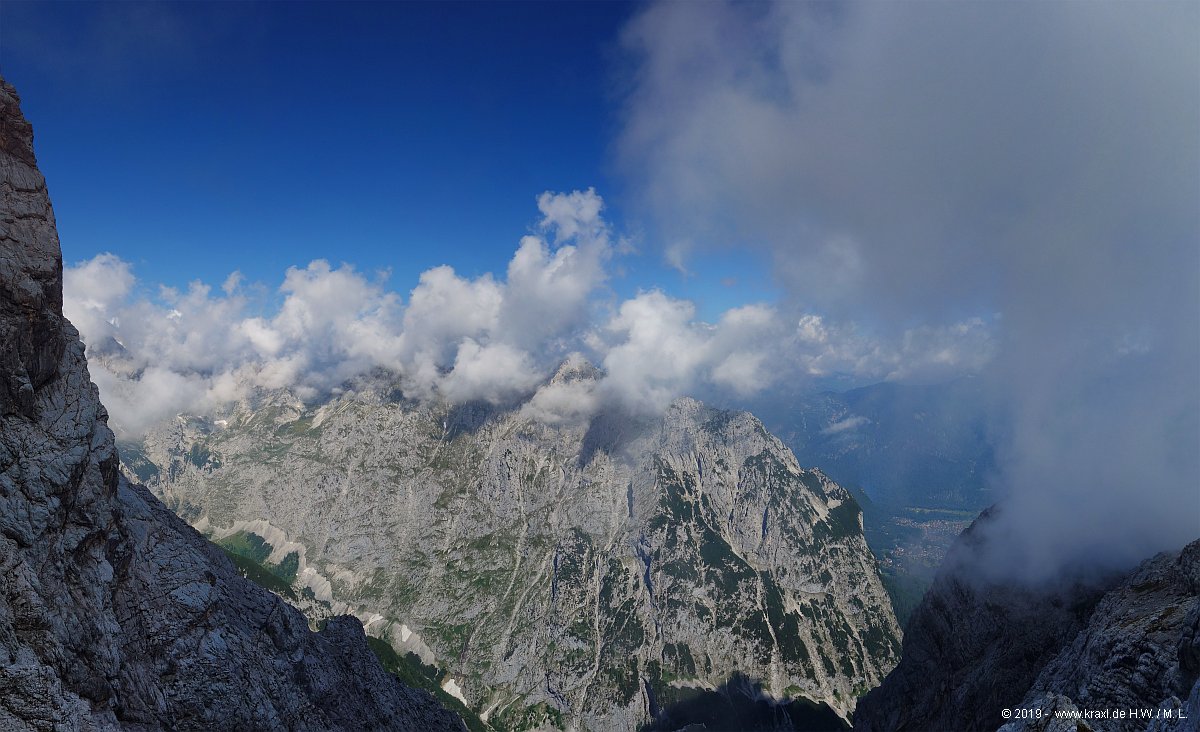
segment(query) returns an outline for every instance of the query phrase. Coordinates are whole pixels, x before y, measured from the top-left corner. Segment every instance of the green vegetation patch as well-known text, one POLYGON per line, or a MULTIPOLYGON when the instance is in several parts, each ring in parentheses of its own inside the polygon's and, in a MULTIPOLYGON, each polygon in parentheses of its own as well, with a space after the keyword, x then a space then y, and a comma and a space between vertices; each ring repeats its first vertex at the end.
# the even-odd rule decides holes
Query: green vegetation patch
POLYGON ((220 546, 243 577, 274 593, 294 601, 298 599, 296 592, 290 582, 282 579, 261 564, 249 558, 231 551, 226 547, 220 546))
MULTIPOLYGON (((289 552, 279 564, 268 564, 267 559, 273 550, 273 546, 261 537, 251 532, 238 532, 216 542, 227 554, 241 558, 254 565, 257 571, 270 574, 283 583, 290 589, 297 576, 299 568, 299 552, 289 552)), ((241 568, 244 563, 235 563, 241 568)))
MULTIPOLYGON (((721 598, 736 599, 743 584, 753 583, 755 576, 754 570, 733 552, 732 548, 726 540, 706 525, 701 525, 700 557, 706 569, 705 575, 716 587, 721 598)), ((727 621, 719 618, 719 622, 723 624, 727 621)))
POLYGON ((290 583, 294 582, 297 576, 299 568, 299 554, 294 551, 288 553, 279 564, 272 567, 268 565, 268 569, 278 576, 282 579, 290 583))
POLYGON ((764 589, 764 602, 769 620, 774 630, 777 643, 784 661, 806 667, 811 667, 810 655, 801 637, 801 618, 796 612, 785 612, 782 591, 767 572, 760 575, 764 589))
POLYGON ((313 421, 312 417, 302 417, 298 419, 279 426, 275 429, 275 434, 284 437, 297 437, 313 431, 320 432, 320 427, 313 428, 313 421))
POLYGON ((198 468, 204 468, 207 466, 213 468, 219 468, 222 464, 219 458, 212 453, 207 446, 195 442, 191 447, 187 455, 188 461, 198 468))
POLYGON ((241 556, 260 564, 264 563, 273 550, 272 545, 268 543, 261 537, 251 532, 240 531, 217 541, 227 552, 241 556))
POLYGON ((488 732, 491 728, 459 700, 442 689, 438 681, 441 674, 437 667, 423 663, 416 655, 410 652, 401 657, 387 641, 368 635, 367 640, 369 646, 380 661, 382 666, 409 687, 423 689, 432 693, 443 706, 458 714, 471 732, 488 732))
POLYGON ((677 676, 692 678, 696 677, 696 665, 689 647, 683 643, 676 644, 672 643, 666 643, 663 650, 664 660, 674 668, 677 676))
POLYGON ((640 678, 638 661, 637 657, 631 657, 624 664, 606 669, 604 673, 611 681, 616 691, 619 705, 627 705, 633 700, 640 690, 640 678))
POLYGON ((840 540, 860 534, 859 516, 861 511, 857 503, 850 499, 829 510, 827 518, 815 524, 813 530, 814 538, 830 540, 840 540))
POLYGON ((566 728, 561 712, 548 704, 543 702, 530 706, 524 706, 516 704, 506 707, 499 715, 490 718, 491 728, 503 732, 524 730, 554 728, 562 730, 566 728))

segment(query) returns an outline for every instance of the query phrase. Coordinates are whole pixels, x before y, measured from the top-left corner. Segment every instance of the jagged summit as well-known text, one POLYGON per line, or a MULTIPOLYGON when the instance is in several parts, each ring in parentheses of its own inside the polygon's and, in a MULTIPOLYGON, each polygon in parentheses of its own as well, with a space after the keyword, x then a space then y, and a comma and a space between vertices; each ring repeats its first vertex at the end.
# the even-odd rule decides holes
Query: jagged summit
POLYGON ((603 376, 603 372, 579 353, 572 353, 562 362, 548 383, 552 385, 567 384, 586 381, 597 381, 603 376))
POLYGON ((151 493, 121 477, 106 413, 89 378, 78 332, 62 315, 62 263, 52 208, 32 151, 32 129, 22 115, 14 88, 0 79, 0 568, 0 730, 19 732, 26 730, 461 729, 463 724, 425 693, 406 688, 384 671, 366 645, 358 620, 336 617, 319 633, 311 633, 303 616, 276 597, 240 577, 224 554, 165 508, 151 493))

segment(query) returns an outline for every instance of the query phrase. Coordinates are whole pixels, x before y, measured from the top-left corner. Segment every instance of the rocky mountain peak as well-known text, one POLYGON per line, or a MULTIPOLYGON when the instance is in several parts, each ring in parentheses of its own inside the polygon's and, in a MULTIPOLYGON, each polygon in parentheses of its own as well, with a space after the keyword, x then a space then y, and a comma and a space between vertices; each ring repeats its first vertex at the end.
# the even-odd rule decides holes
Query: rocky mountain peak
POLYGON ((602 375, 601 371, 580 354, 575 353, 568 356, 560 365, 548 383, 552 385, 570 384, 579 382, 598 381, 602 375))
POLYGON ((15 411, 32 418, 36 391, 54 376, 65 346, 62 324, 62 264, 54 217, 43 177, 36 167, 32 128, 20 112, 18 95, 10 83, 0 80, 0 240, 0 292, 4 297, 0 307, 0 366, 3 370, 3 387, 0 391, 0 411, 8 413, 15 411))

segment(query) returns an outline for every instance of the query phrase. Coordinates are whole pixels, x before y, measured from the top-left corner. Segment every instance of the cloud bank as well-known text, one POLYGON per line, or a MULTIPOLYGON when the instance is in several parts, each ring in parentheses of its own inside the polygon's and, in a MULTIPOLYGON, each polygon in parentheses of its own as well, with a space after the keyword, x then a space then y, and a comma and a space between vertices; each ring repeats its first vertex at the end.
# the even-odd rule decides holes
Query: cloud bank
MULTIPOLYGON (((713 247, 750 246, 770 256, 795 308, 812 308, 843 322, 873 322, 930 355, 945 332, 913 330, 911 323, 966 321, 958 314, 995 312, 996 358, 987 374, 1000 401, 1010 408, 1015 437, 1001 453, 1008 506, 993 527, 995 566, 1023 577, 1047 576, 1073 563, 1127 564, 1200 536, 1200 48, 1200 7, 1193 3, 1120 4, 944 3, 653 3, 630 24, 623 38, 633 69, 619 149, 646 215, 674 263, 713 247)), ((821 340, 827 326, 817 321, 801 329, 809 339, 821 340)))
POLYGON ((580 422, 604 407, 642 413, 660 410, 681 394, 751 395, 784 379, 795 382, 831 374, 851 374, 865 379, 927 377, 977 370, 992 354, 989 326, 976 318, 939 328, 913 328, 890 340, 872 339, 853 323, 832 323, 813 313, 799 315, 762 302, 729 309, 712 324, 698 320, 694 304, 652 289, 618 300, 609 284, 616 250, 600 196, 590 191, 539 195, 537 232, 521 238, 502 278, 489 273, 470 279, 443 265, 423 272, 405 299, 382 277, 370 277, 345 264, 336 267, 323 260, 288 269, 275 294, 246 282, 234 271, 219 289, 197 282, 182 292, 162 287, 155 297, 144 296, 129 264, 108 253, 65 269, 65 314, 78 326, 88 347, 91 371, 118 432, 129 437, 179 413, 205 413, 247 396, 253 389, 291 389, 304 399, 316 399, 356 377, 381 368, 397 375, 407 398, 455 403, 481 400, 506 406, 524 402, 525 415, 553 424, 580 422), (564 362, 578 372, 586 359, 600 367, 594 378, 550 379, 564 362))

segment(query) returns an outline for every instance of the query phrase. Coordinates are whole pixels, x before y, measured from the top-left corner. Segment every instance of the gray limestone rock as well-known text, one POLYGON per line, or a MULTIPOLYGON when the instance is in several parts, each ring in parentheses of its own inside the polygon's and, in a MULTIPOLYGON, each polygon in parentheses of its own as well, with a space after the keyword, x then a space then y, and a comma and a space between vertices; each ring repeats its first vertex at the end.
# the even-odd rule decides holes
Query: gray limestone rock
MULTIPOLYGON (((1148 560, 1102 597, 1084 628, 1043 668, 1019 706, 1026 709, 1043 709, 1049 700, 1101 715, 1085 722, 1094 730, 1183 730, 1200 728, 1200 715, 1188 714, 1184 708, 1189 697, 1197 696, 1198 677, 1197 652, 1200 642, 1200 540, 1189 545, 1177 555, 1163 554, 1148 560), (1123 718, 1113 718, 1119 709, 1123 718)), ((1004 726, 1004 732, 1042 729, 1037 720, 1017 721, 1004 726)), ((1054 714, 1043 713, 1043 719, 1052 719, 1054 714)))
MULTIPOLYGON (((270 543, 273 563, 295 552, 298 584, 336 609, 352 611, 367 622, 368 630, 442 668, 454 682, 446 684, 483 718, 515 729, 547 725, 600 730, 635 729, 696 690, 720 688, 738 673, 758 682, 773 699, 805 698, 828 705, 847 719, 859 694, 878 683, 897 658, 900 634, 873 557, 863 538, 860 512, 850 494, 818 471, 808 470, 750 414, 718 411, 685 398, 656 418, 607 413, 576 423, 543 424, 522 408, 418 403, 400 398, 394 378, 378 373, 353 383, 338 395, 305 403, 286 391, 264 392, 217 414, 179 418, 152 431, 127 451, 125 467, 188 521, 221 542, 253 534, 270 543)), ((550 384, 596 378, 587 364, 568 363, 550 384)))

